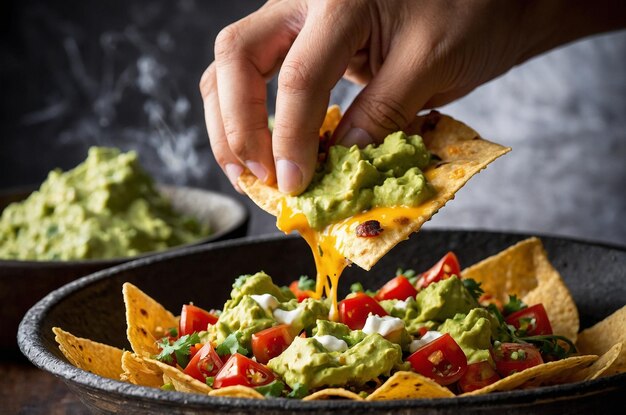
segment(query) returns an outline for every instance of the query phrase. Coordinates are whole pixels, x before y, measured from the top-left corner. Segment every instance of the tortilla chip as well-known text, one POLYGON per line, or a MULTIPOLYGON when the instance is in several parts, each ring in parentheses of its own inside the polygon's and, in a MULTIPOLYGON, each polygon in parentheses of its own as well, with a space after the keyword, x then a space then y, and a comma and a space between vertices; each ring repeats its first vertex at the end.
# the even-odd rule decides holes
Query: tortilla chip
POLYGON ((338 105, 332 105, 327 109, 327 113, 324 120, 322 125, 319 131, 320 136, 327 134, 332 135, 340 121, 342 116, 340 108, 338 105))
POLYGON ((240 385, 234 385, 217 389, 213 389, 209 394, 209 396, 230 397, 234 398, 257 399, 265 399, 265 397, 260 393, 252 388, 240 385))
POLYGON ((365 399, 369 401, 422 398, 440 398, 453 397, 456 395, 445 387, 440 385, 431 379, 414 372, 401 371, 394 374, 382 385, 365 399))
POLYGON ((603 355, 611 350, 618 343, 622 344, 621 350, 609 368, 602 373, 603 377, 625 372, 626 370, 626 306, 624 306, 591 327, 584 330, 579 334, 576 345, 580 353, 603 355))
POLYGON ((612 366, 620 357, 623 358, 624 344, 620 342, 615 344, 612 348, 598 358, 591 366, 573 374, 573 375, 568 378, 563 379, 562 383, 566 383, 573 382, 591 380, 604 376, 615 374, 621 372, 611 372, 612 366))
POLYGON ((356 401, 365 400, 361 396, 355 393, 342 388, 327 388, 313 393, 303 398, 304 401, 315 400, 345 399, 352 400, 358 400, 356 401))
POLYGON ((500 391, 506 391, 558 384, 563 382, 564 379, 569 379, 576 373, 592 365, 599 357, 595 355, 588 355, 584 356, 575 356, 560 360, 541 364, 503 378, 498 381, 480 389, 459 395, 461 396, 480 395, 500 391))
POLYGON ((481 283, 481 288, 502 302, 506 303, 508 294, 513 294, 521 298, 526 304, 531 305, 542 303, 546 309, 554 334, 564 336, 575 342, 579 327, 579 316, 577 307, 567 287, 556 269, 551 265, 541 242, 538 238, 533 237, 522 241, 510 247, 505 250, 463 270, 461 274, 463 278, 471 278, 481 283))
POLYGON ((127 336, 133 350, 137 354, 144 357, 150 357, 159 353, 159 348, 156 342, 165 335, 168 328, 174 327, 178 326, 176 317, 156 301, 135 286, 129 283, 124 283, 123 288, 123 296, 126 309, 127 331, 127 336))
POLYGON ((161 370, 163 377, 163 382, 167 384, 171 382, 175 390, 181 392, 197 393, 202 394, 208 394, 212 389, 212 388, 183 372, 179 369, 154 359, 144 359, 144 361, 149 368, 156 371, 161 370))
MULTIPOLYGON (((353 229, 349 229, 342 237, 338 248, 342 255, 365 270, 370 270, 374 264, 395 246, 415 232, 450 200, 454 198, 454 194, 472 177, 497 158, 510 151, 510 149, 484 140, 473 130, 464 124, 448 116, 430 113, 429 115, 420 117, 414 125, 422 130, 422 136, 429 151, 441 159, 438 163, 425 169, 424 173, 436 192, 435 196, 422 204, 423 214, 413 220, 407 219, 406 224, 386 230, 375 238, 366 238, 358 237, 353 229)), ((286 197, 274 186, 261 183, 249 172, 245 171, 239 178, 239 186, 256 204, 274 216, 278 216, 280 201, 286 197)), ((359 224, 354 223, 354 228, 359 224)))
POLYGON ((115 347, 93 341, 88 339, 76 337, 70 333, 65 331, 58 327, 53 327, 53 331, 60 350, 70 363, 79 368, 104 377, 116 380, 120 380, 120 376, 123 371, 121 362, 123 351, 115 347))
POLYGON ((137 385, 142 386, 154 387, 159 388, 164 384, 163 379, 163 372, 158 367, 146 363, 145 359, 125 350, 122 357, 122 366, 123 372, 120 377, 121 380, 137 385))

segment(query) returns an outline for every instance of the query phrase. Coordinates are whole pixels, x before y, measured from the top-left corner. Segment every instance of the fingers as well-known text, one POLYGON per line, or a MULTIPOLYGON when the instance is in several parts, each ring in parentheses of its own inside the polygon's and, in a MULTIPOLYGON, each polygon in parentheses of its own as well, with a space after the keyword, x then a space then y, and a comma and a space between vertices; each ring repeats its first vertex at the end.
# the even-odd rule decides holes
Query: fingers
POLYGON ((300 2, 275 2, 266 5, 256 12, 221 31, 216 40, 215 49, 215 85, 211 84, 208 92, 204 91, 207 126, 215 137, 211 137, 211 143, 218 162, 232 181, 244 165, 261 180, 268 183, 275 181, 274 166, 266 105, 266 79, 271 76, 287 52, 297 31, 298 10, 300 2), (213 124, 218 122, 222 127, 218 127, 213 124))
POLYGON ((352 3, 348 4, 335 2, 312 2, 304 25, 284 60, 279 73, 273 141, 273 149, 277 172, 277 179, 279 190, 291 194, 298 194, 304 190, 313 176, 317 155, 320 128, 327 109, 331 90, 345 71, 352 57, 367 38, 367 26, 361 23, 367 20, 360 16, 360 9, 352 3))
POLYGON ((200 89, 203 97, 205 120, 211 146, 213 152, 216 160, 227 176, 234 188, 241 193, 237 180, 243 170, 239 160, 231 151, 227 141, 222 122, 217 91, 217 86, 215 65, 213 62, 203 74, 200 83, 200 89))
POLYGON ((416 114, 424 105, 433 94, 434 81, 431 77, 428 59, 406 55, 407 48, 398 45, 391 49, 379 71, 373 77, 370 82, 359 94, 344 115, 334 134, 334 139, 339 143, 346 146, 357 145, 362 147, 368 144, 382 141, 389 133, 404 129, 414 118, 416 114))

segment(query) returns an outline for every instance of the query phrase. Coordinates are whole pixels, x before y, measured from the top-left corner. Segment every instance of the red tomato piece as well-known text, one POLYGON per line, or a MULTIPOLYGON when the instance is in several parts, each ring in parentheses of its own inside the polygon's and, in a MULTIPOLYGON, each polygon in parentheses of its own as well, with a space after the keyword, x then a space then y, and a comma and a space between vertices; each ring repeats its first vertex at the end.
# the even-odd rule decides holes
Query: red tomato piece
POLYGON ((215 376, 213 387, 218 388, 229 386, 238 385, 253 387, 265 385, 272 382, 276 377, 270 369, 263 365, 238 353, 234 353, 228 360, 215 376))
POLYGON ((212 325, 218 321, 218 317, 199 307, 189 304, 187 305, 183 305, 180 318, 179 327, 179 337, 196 332, 205 331, 210 323, 212 325))
POLYGON ((251 341, 253 354, 258 362, 265 364, 271 359, 279 355, 293 342, 294 336, 292 336, 289 330, 289 325, 285 324, 281 324, 258 332, 252 335, 251 341))
POLYGON ((496 371, 488 361, 482 361, 476 363, 468 364, 465 374, 458 380, 458 385, 462 392, 469 392, 480 389, 501 379, 500 375, 496 371))
POLYGON ((299 303, 300 302, 301 302, 307 298, 308 298, 312 297, 313 291, 309 290, 301 290, 299 287, 299 280, 294 280, 289 286, 290 291, 295 295, 299 303))
POLYGON ((410 297, 414 297, 418 292, 405 276, 399 275, 382 286, 375 296, 375 299, 379 301, 392 299, 405 300, 410 297))
POLYGON ((447 278, 453 275, 460 277, 460 265, 458 259, 454 253, 450 251, 441 258, 438 262, 425 272, 419 275, 416 285, 417 289, 422 289, 433 283, 447 278))
POLYGON ((523 331, 527 336, 540 335, 550 335, 553 333, 549 319, 543 304, 539 303, 512 313, 505 318, 506 323, 514 326, 518 330, 523 331))
POLYGON ((441 385, 449 385, 459 380, 465 373, 467 369, 467 359, 463 351, 449 333, 446 333, 417 350, 406 359, 410 362, 414 370, 419 373, 434 380, 441 385))
POLYGON ((541 355, 539 351, 534 345, 526 343, 502 343, 493 349, 492 353, 496 366, 497 372, 503 377, 519 372, 531 367, 544 363, 541 355))
POLYGON ((183 372, 204 383, 207 377, 215 376, 224 364, 210 343, 206 343, 195 353, 185 368, 183 372))
POLYGON ((339 304, 338 309, 341 322, 349 327, 353 330, 362 329, 364 326, 368 316, 371 313, 380 316, 386 316, 387 312, 382 307, 375 299, 362 292, 358 292, 355 296, 342 300, 339 304))

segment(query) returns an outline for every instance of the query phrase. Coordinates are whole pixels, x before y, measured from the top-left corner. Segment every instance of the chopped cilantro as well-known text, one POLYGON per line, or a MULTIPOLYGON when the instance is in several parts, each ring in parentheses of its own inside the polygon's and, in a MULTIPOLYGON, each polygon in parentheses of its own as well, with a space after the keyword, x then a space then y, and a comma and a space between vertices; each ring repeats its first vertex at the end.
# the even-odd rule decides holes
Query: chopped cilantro
POLYGON ((415 270, 411 269, 409 269, 403 270, 402 268, 398 268, 396 271, 396 276, 398 276, 402 275, 406 277, 412 285, 415 285, 419 277, 415 270))
POLYGON ((287 394, 287 398, 301 399, 307 395, 308 395, 308 389, 305 384, 296 383, 291 392, 287 394))
POLYGON ((351 284, 350 289, 352 293, 357 293, 362 292, 371 297, 375 296, 377 292, 369 290, 365 290, 363 286, 360 282, 356 282, 356 283, 351 284))
POLYGON ((474 280, 474 279, 469 278, 465 278, 461 280, 464 286, 472 296, 474 299, 478 300, 480 297, 484 292, 482 288, 480 287, 481 283, 474 280))
POLYGON ((242 335, 242 332, 234 332, 229 334, 226 338, 221 344, 217 346, 216 351, 219 356, 230 355, 237 353, 239 353, 243 355, 247 355, 248 350, 242 346, 239 341, 242 335))
POLYGON ((154 358, 160 361, 167 363, 172 363, 173 359, 172 355, 174 355, 177 364, 184 368, 188 364, 190 352, 190 347, 196 343, 200 343, 199 333, 195 332, 192 334, 183 336, 178 339, 174 343, 170 344, 169 338, 165 337, 157 345, 163 350, 154 358))
POLYGON ((285 384, 279 380, 275 380, 270 383, 266 385, 256 387, 255 390, 257 391, 266 397, 281 397, 285 388, 285 384))
POLYGON ((352 293, 363 292, 365 291, 363 285, 359 282, 358 282, 351 284, 350 289, 350 290, 352 293))
POLYGON ((303 275, 299 277, 298 284, 298 289, 302 291, 310 290, 314 290, 315 286, 315 280, 314 280, 310 278, 306 275, 303 275))
POLYGON ((216 377, 210 376, 205 379, 205 383, 210 387, 213 387, 214 382, 215 378, 216 377))
POLYGON ((520 310, 526 308, 527 306, 523 301, 516 296, 512 294, 509 298, 508 302, 503 306, 503 311, 504 315, 507 315, 520 310))
POLYGON ((169 336, 176 338, 178 337, 178 332, 177 328, 173 327, 169 329, 168 328, 169 336))

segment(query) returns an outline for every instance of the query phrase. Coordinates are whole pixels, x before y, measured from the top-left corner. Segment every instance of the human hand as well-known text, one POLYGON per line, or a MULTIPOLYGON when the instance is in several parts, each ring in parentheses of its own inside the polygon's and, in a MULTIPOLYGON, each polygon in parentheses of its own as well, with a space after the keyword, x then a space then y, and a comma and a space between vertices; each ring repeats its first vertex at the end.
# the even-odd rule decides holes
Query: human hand
POLYGON ((563 14, 563 5, 557 1, 442 0, 271 0, 256 12, 222 30, 215 42, 215 60, 204 73, 200 86, 204 102, 207 127, 214 155, 234 186, 245 166, 262 181, 269 183, 276 181, 280 190, 290 194, 298 194, 306 188, 314 172, 319 141, 318 131, 327 109, 331 90, 342 76, 366 86, 345 113, 332 139, 344 145, 364 145, 382 140, 388 133, 406 128, 420 109, 441 106, 468 93, 481 84, 500 75, 528 58, 565 42, 597 30, 583 12, 563 14), (266 83, 279 70, 274 129, 271 135, 267 125, 266 83))

